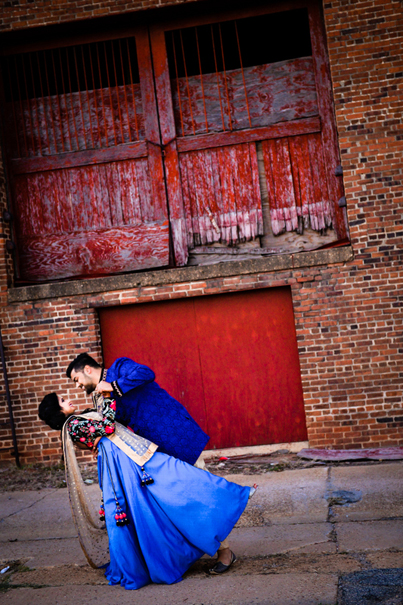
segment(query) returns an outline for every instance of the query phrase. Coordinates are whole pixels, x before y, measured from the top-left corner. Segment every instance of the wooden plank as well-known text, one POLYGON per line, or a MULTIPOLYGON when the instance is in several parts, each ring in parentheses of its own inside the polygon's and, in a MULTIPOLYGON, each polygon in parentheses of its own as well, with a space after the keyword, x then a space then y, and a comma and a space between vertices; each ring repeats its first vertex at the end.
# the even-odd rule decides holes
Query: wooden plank
POLYGON ((114 161, 142 158, 147 156, 147 145, 145 141, 122 145, 116 147, 93 150, 71 152, 54 156, 16 159, 11 160, 11 170, 14 175, 22 174, 43 172, 44 171, 106 163, 114 161))
POLYGON ((236 162, 234 178, 234 183, 236 187, 237 201, 237 221, 239 236, 239 241, 248 241, 252 238, 249 211, 249 194, 248 187, 250 179, 250 169, 248 149, 246 143, 235 147, 236 162))
MULTIPOLYGON (((335 169, 341 163, 340 158, 332 94, 332 85, 326 47, 326 37, 319 3, 313 1, 309 2, 309 19, 316 85, 318 98, 318 107, 322 125, 323 152, 328 180, 330 199, 338 201, 344 194, 342 178, 335 176, 335 169)), ((337 203, 332 204, 333 226, 340 240, 348 236, 348 230, 343 210, 337 203)))
POLYGON ((318 222, 318 230, 324 230, 331 222, 331 216, 327 217, 326 215, 326 211, 329 205, 329 195, 325 170, 324 168, 322 142, 320 135, 315 135, 309 138, 309 149, 311 160, 312 171, 314 179, 316 215, 318 222))
POLYGON ((298 228, 298 224, 294 186, 291 164, 290 151, 289 153, 288 139, 282 139, 276 142, 277 148, 280 153, 282 165, 282 175, 280 179, 277 179, 281 185, 282 191, 281 200, 281 204, 283 208, 287 231, 293 231, 298 228))
POLYGON ((312 117, 299 120, 279 123, 272 126, 246 130, 239 132, 216 133, 192 137, 178 138, 177 142, 179 153, 183 152, 239 144, 247 142, 267 140, 299 135, 316 132, 320 132, 320 119, 317 117, 312 117))
POLYGON ((312 56, 289 60, 240 69, 230 70, 225 73, 203 74, 203 87, 200 76, 192 76, 188 78, 180 78, 171 82, 176 129, 183 136, 206 134, 206 112, 210 132, 220 132, 224 130, 221 111, 220 94, 217 83, 217 77, 220 83, 220 90, 225 92, 226 124, 225 130, 241 130, 268 126, 272 124, 300 119, 318 115, 317 101, 312 56), (227 111, 231 110, 231 129, 227 111), (248 99, 248 107, 245 102, 245 88, 248 99), (184 134, 181 127, 182 121, 184 125, 184 134), (179 95, 183 103, 179 103, 179 95))
POLYGON ((187 158, 187 154, 185 154, 180 157, 180 168, 182 188, 182 192, 185 216, 186 216, 186 228, 188 247, 190 249, 194 247, 194 230, 193 221, 194 219, 191 207, 191 199, 189 186, 188 179, 187 158))
POLYGON ((116 229, 102 230, 73 233, 63 236, 53 236, 30 238, 24 239, 20 250, 21 260, 21 278, 33 281, 41 281, 71 277, 101 275, 166 266, 169 261, 169 226, 167 221, 150 224, 144 224, 116 229))
POLYGON ((164 33, 160 28, 150 27, 150 36, 153 61, 155 85, 160 121, 161 138, 165 154, 165 171, 171 222, 174 258, 176 266, 182 266, 186 264, 188 257, 186 222, 183 203, 178 153, 175 139, 176 135, 173 115, 172 98, 164 33))
POLYGON ((153 77, 153 70, 149 42, 148 31, 145 29, 139 29, 136 33, 136 45, 141 88, 141 96, 144 120, 145 136, 148 142, 148 146, 147 150, 150 175, 152 175, 150 182, 152 192, 154 215, 155 220, 162 220, 167 218, 168 214, 166 194, 164 183, 165 178, 163 166, 160 134, 157 111, 157 106, 153 77))
POLYGON ((286 228, 282 208, 277 203, 276 181, 274 175, 275 174, 274 167, 276 160, 276 146, 274 140, 262 141, 262 148, 266 178, 269 205, 270 207, 270 216, 272 229, 274 236, 284 232, 286 228))
POLYGON ((155 216, 153 204, 152 189, 150 181, 151 179, 148 160, 143 159, 134 163, 133 167, 136 173, 136 181, 138 189, 138 196, 139 210, 143 221, 146 222, 154 220, 155 216))
POLYGON ((249 150, 251 163, 252 185, 254 191, 253 196, 255 200, 253 211, 254 221, 256 224, 256 236, 262 236, 264 233, 263 217, 262 200, 262 196, 260 187, 259 174, 258 160, 257 153, 257 147, 255 143, 251 143, 249 146, 249 150))
POLYGON ((303 138, 301 137, 290 137, 288 141, 290 155, 292 175, 294 186, 294 191, 298 225, 296 230, 298 234, 302 234, 304 230, 303 207, 303 194, 301 190, 301 183, 299 166, 301 162, 301 145, 299 141, 303 138))

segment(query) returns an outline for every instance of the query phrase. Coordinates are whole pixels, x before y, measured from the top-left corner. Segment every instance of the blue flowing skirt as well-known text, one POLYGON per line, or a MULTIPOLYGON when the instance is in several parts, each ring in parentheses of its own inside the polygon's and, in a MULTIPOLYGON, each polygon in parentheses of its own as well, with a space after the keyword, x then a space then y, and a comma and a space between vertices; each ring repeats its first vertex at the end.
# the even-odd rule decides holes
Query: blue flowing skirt
POLYGON ((143 468, 154 479, 154 483, 145 487, 141 486, 142 469, 108 439, 104 437, 100 442, 98 461, 98 470, 104 501, 106 526, 109 540, 110 562, 105 571, 110 584, 120 584, 127 589, 137 589, 152 582, 172 584, 181 580, 184 572, 205 553, 213 556, 220 544, 228 535, 244 510, 248 500, 250 489, 231 482, 165 454, 156 452, 143 468), (129 520, 129 525, 117 526, 114 518, 116 507, 114 491, 121 506, 129 520))

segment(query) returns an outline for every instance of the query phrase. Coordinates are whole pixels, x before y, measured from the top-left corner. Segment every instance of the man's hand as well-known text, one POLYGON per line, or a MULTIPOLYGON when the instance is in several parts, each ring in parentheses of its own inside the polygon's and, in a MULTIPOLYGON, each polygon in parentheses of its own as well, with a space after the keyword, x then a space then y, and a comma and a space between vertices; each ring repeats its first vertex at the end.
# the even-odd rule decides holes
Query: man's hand
POLYGON ((95 389, 95 392, 101 393, 105 393, 105 392, 109 393, 113 391, 113 389, 112 384, 105 381, 102 381, 98 383, 95 389))

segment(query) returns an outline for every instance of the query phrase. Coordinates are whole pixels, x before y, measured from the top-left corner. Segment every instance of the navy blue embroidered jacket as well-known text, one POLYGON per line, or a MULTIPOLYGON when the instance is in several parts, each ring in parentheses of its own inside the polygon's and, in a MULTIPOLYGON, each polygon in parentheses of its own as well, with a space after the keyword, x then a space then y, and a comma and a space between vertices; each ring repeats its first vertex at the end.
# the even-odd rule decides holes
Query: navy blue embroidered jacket
POLYGON ((155 374, 151 369, 144 365, 139 364, 128 358, 118 358, 107 371, 105 380, 113 385, 113 394, 116 399, 116 420, 122 424, 129 427, 137 434, 159 445, 158 451, 171 455, 190 464, 194 464, 207 443, 209 438, 190 415, 186 409, 155 382, 155 374))

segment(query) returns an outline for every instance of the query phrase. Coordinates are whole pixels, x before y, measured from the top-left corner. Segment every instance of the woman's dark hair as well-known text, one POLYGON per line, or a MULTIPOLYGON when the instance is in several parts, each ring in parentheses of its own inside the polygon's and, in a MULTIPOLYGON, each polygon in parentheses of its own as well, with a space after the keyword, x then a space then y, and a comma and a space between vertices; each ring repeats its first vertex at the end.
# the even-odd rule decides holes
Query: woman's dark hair
POLYGON ((71 378, 71 373, 73 369, 76 372, 82 372, 86 365, 95 368, 100 368, 101 366, 87 353, 81 353, 70 363, 66 371, 67 378, 71 378))
POLYGON ((55 430, 61 430, 63 426, 67 419, 66 415, 62 411, 60 407, 59 401, 56 393, 50 393, 44 397, 38 409, 38 414, 40 419, 44 421, 50 427, 55 430))

